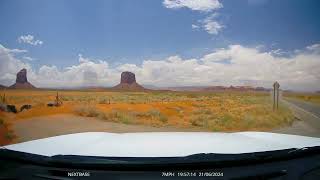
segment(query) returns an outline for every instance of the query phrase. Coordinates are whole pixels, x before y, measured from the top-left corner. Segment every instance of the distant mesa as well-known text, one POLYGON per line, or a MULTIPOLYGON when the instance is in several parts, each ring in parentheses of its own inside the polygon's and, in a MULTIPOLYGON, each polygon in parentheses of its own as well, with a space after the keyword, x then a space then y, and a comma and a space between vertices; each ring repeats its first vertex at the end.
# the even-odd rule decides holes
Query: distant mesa
POLYGON ((146 90, 143 86, 139 85, 136 81, 135 74, 131 72, 126 71, 121 73, 121 79, 120 84, 117 85, 112 88, 112 89, 119 90, 128 90, 137 91, 146 90))
POLYGON ((236 91, 267 91, 271 90, 263 87, 239 86, 228 86, 230 87, 224 86, 184 86, 182 87, 167 87, 162 89, 165 89, 175 91, 203 91, 207 92, 224 91, 231 91, 229 90, 236 91))
POLYGON ((0 89, 6 89, 8 87, 5 86, 0 84, 0 89))
POLYGON ((17 74, 16 79, 16 83, 10 86, 9 88, 16 89, 29 89, 36 88, 36 87, 32 85, 32 84, 28 82, 27 77, 27 70, 25 69, 21 69, 17 74))

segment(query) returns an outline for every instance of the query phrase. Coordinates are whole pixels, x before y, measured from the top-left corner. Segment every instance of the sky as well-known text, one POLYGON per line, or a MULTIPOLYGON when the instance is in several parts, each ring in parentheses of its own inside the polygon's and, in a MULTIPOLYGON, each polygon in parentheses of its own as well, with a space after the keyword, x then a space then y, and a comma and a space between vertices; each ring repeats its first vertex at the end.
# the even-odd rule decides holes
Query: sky
POLYGON ((163 87, 172 86, 187 86, 244 85, 270 87, 274 81, 279 81, 282 88, 286 89, 304 91, 320 91, 320 85, 320 9, 320 2, 316 0, 192 0, 141 0, 137 1, 127 0, 58 0, 52 1, 30 0, 1 0, 0 5, 0 84, 9 86, 15 82, 16 73, 22 68, 27 68, 29 81, 37 87, 60 87, 103 86, 108 87, 118 84, 122 71, 133 71, 136 75, 137 81, 141 84, 163 87))

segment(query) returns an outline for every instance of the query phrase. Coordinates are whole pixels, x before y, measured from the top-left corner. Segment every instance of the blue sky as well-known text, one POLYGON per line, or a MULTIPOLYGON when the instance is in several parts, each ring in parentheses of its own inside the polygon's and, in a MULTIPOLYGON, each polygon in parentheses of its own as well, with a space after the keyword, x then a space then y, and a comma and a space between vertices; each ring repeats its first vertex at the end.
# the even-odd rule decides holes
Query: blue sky
MULTIPOLYGON (((320 42, 320 2, 316 0, 219 0, 201 0, 192 2, 188 0, 183 3, 178 0, 161 0, 157 1, 143 0, 136 1, 128 0, 95 0, 91 1, 69 0, 42 1, 38 0, 1 0, 0 5, 0 43, 4 48, 13 49, 27 50, 27 53, 10 54, 15 58, 30 67, 36 76, 42 66, 56 67, 60 71, 79 64, 79 54, 91 61, 97 63, 101 60, 106 61, 109 67, 118 67, 124 64, 132 64, 141 68, 146 60, 160 61, 173 56, 178 56, 184 60, 194 58, 198 60, 220 48, 228 48, 232 45, 241 45, 241 47, 254 48, 264 51, 273 52, 277 50, 282 53, 277 56, 295 56, 294 51, 301 50, 320 42), (30 41, 20 39, 28 35, 34 38, 30 41), (34 44, 36 40, 43 43, 34 44)), ((9 80, 2 80, 6 84, 9 80)))

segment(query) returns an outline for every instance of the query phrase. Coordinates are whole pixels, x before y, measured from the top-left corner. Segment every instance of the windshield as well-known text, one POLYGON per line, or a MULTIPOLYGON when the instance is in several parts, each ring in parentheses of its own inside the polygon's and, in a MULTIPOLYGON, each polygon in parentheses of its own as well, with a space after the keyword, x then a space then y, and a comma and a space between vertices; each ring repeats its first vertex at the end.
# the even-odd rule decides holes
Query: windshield
POLYGON ((320 145, 320 23, 319 1, 315 1, 227 0, 155 0, 133 1, 129 0, 91 1, 59 0, 55 1, 19 0, 1 0, 0 8, 0 145, 10 149, 42 155, 52 156, 60 154, 65 155, 133 157, 158 157, 185 156, 202 153, 237 154, 316 146, 320 145))

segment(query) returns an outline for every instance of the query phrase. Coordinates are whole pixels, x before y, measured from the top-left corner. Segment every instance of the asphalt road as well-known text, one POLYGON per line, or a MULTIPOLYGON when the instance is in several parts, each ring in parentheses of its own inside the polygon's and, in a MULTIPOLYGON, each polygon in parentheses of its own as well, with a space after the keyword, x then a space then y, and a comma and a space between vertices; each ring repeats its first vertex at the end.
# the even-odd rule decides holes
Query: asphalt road
POLYGON ((306 102, 301 100, 293 99, 287 99, 285 100, 300 108, 304 109, 304 110, 309 112, 313 114, 317 117, 320 118, 320 105, 319 105, 312 103, 306 102))
POLYGON ((291 134, 307 136, 316 137, 320 137, 320 105, 315 104, 295 99, 285 99, 281 101, 286 104, 290 107, 298 121, 295 121, 293 125, 290 127, 282 128, 274 130, 273 132, 280 133, 291 134))

